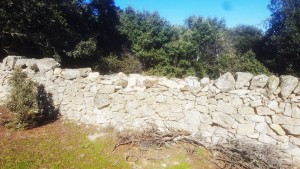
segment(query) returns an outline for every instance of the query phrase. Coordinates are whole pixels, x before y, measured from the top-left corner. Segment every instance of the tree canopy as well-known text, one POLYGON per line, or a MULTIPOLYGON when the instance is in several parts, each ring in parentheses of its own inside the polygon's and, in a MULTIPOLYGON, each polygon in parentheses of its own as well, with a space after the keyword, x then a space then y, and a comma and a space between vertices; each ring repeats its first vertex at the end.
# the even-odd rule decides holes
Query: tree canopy
POLYGON ((251 25, 239 25, 233 28, 228 28, 224 20, 217 18, 206 18, 199 16, 191 16, 187 18, 184 25, 172 25, 156 12, 138 11, 130 7, 121 10, 115 5, 114 0, 67 0, 63 1, 53 0, 1 0, 0 5, 0 59, 9 54, 14 54, 37 58, 52 57, 59 61, 63 67, 91 67, 95 70, 104 73, 112 73, 120 71, 127 73, 144 73, 154 75, 161 75, 173 77, 182 77, 191 75, 200 77, 207 76, 217 77, 224 72, 248 71, 255 74, 262 73, 269 73, 268 69, 276 73, 288 73, 299 74, 300 66, 300 0, 270 0, 269 8, 272 13, 266 33, 251 25))

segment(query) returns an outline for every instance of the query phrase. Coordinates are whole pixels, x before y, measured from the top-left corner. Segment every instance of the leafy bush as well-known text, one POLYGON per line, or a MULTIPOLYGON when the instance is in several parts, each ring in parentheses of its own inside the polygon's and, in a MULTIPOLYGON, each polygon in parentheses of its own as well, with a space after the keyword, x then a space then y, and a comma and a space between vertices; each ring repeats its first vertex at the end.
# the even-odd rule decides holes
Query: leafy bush
POLYGON ((233 53, 227 53, 219 56, 214 60, 213 61, 208 63, 204 61, 203 60, 204 69, 210 77, 214 77, 215 78, 219 77, 219 75, 229 72, 235 73, 236 72, 249 72, 255 74, 265 74, 269 75, 270 73, 266 67, 255 58, 255 54, 251 51, 250 51, 241 56, 238 56, 233 53))
POLYGON ((9 84, 11 88, 6 105, 9 110, 14 113, 14 118, 10 122, 8 126, 9 127, 20 129, 25 128, 31 128, 36 126, 48 120, 56 118, 59 112, 54 108, 51 96, 47 93, 45 91, 43 86, 35 84, 33 81, 27 78, 27 74, 23 72, 21 68, 16 68, 13 73, 9 80, 9 84))
POLYGON ((122 57, 122 59, 115 55, 111 55, 103 59, 103 65, 101 69, 103 71, 106 73, 115 73, 122 72, 127 74, 134 73, 141 73, 142 71, 142 65, 140 61, 134 56, 128 53, 125 53, 122 57))

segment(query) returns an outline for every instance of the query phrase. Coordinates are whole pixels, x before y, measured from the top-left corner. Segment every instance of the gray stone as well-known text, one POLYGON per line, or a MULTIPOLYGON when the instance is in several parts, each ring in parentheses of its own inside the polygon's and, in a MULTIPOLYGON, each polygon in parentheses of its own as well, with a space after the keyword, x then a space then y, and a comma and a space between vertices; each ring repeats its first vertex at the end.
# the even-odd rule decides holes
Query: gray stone
POLYGON ((267 123, 257 123, 255 127, 255 130, 261 133, 266 134, 272 136, 276 135, 272 129, 271 129, 267 123))
POLYGON ((62 69, 60 68, 55 68, 53 72, 53 75, 56 76, 61 76, 62 69))
POLYGON ((236 75, 236 83, 235 88, 238 89, 239 89, 245 86, 248 87, 249 85, 250 80, 253 78, 253 74, 249 73, 241 72, 237 72, 236 75))
POLYGON ((79 69, 78 69, 80 73, 80 77, 87 77, 89 74, 90 73, 92 72, 91 68, 81 68, 79 69))
POLYGON ((227 72, 218 79, 216 80, 215 84, 218 89, 222 92, 227 92, 233 89, 234 89, 235 85, 235 80, 231 73, 227 72))
POLYGON ((260 115, 273 115, 276 113, 270 109, 271 108, 263 107, 257 107, 256 110, 257 114, 260 115))
POLYGON ((236 109, 230 104, 223 101, 224 100, 219 100, 217 106, 217 111, 222 112, 228 114, 233 114, 237 113, 236 109))
POLYGON ((253 108, 258 107, 264 105, 262 104, 262 100, 256 100, 254 101, 250 101, 250 103, 251 107, 255 107, 253 108))
POLYGON ((80 77, 80 71, 77 69, 63 69, 62 73, 62 77, 65 79, 70 80, 76 79, 76 78, 80 77))
POLYGON ((238 108, 238 113, 244 115, 248 115, 255 114, 254 109, 250 107, 242 107, 238 108))
POLYGON ((274 100, 270 100, 269 102, 268 100, 268 105, 267 106, 272 110, 276 112, 280 111, 279 108, 278 102, 274 100))
POLYGON ((102 85, 98 91, 99 93, 106 94, 114 93, 115 91, 115 86, 113 85, 102 85))
POLYGON ((124 79, 119 79, 115 81, 114 84, 116 86, 121 86, 122 88, 126 88, 128 84, 128 81, 124 79))
POLYGON ((262 123, 260 122, 265 122, 265 120, 264 116, 256 115, 257 114, 254 114, 250 115, 244 115, 244 119, 247 121, 256 122, 262 123))
POLYGON ((146 78, 143 83, 145 84, 143 85, 147 88, 149 88, 157 86, 158 82, 159 81, 155 78, 147 77, 146 78))
POLYGON ((52 58, 45 58, 41 59, 38 59, 36 63, 38 68, 40 72, 46 72, 50 70, 54 70, 56 68, 60 66, 60 64, 52 58))
POLYGON ((87 78, 93 80, 95 80, 100 77, 99 72, 92 72, 90 73, 89 73, 87 78))
POLYGON ((287 75, 282 75, 284 76, 280 76, 281 82, 281 94, 282 98, 286 98, 291 94, 298 84, 298 78, 297 78, 293 76, 287 75))
POLYGON ((254 133, 254 131, 255 123, 249 123, 247 124, 239 124, 237 130, 237 134, 240 135, 253 135, 254 133))
POLYGON ((259 76, 254 76, 252 79, 250 87, 251 90, 260 88, 264 88, 266 85, 268 81, 268 76, 264 75, 257 75, 259 76))
POLYGON ((111 99, 110 99, 108 94, 105 94, 97 93, 95 97, 94 98, 94 106, 99 109, 109 106, 111 103, 111 99))
POLYGON ((199 89, 200 87, 201 86, 199 80, 198 82, 198 77, 194 77, 190 76, 188 77, 187 77, 184 79, 187 84, 187 86, 191 89, 199 89))
POLYGON ((271 144, 276 145, 276 140, 273 138, 265 134, 260 134, 259 139, 258 137, 258 141, 262 142, 263 143, 271 144))
POLYGON ((6 70, 4 69, 8 68, 8 70, 14 69, 14 67, 18 59, 21 59, 25 57, 21 56, 16 56, 10 55, 6 57, 3 59, 2 65, 1 63, 2 69, 2 70, 6 70))
POLYGON ((211 113, 212 115, 212 119, 214 124, 215 123, 221 126, 222 127, 227 128, 231 128, 235 121, 233 118, 226 114, 221 112, 215 112, 211 113))
POLYGON ((280 79, 274 75, 271 75, 268 80, 268 90, 269 94, 273 94, 276 90, 280 82, 280 79))
MULTIPOLYGON (((297 107, 293 107, 292 110, 292 118, 295 118, 300 119, 300 109, 297 107)), ((299 123, 299 125, 300 125, 300 124, 299 123)))
POLYGON ((294 91, 294 93, 299 94, 300 94, 300 81, 294 91))
POLYGON ((210 80, 208 77, 205 77, 201 79, 200 82, 202 86, 205 86, 209 84, 210 80))
POLYGON ((297 119, 289 117, 279 114, 277 115, 273 115, 272 118, 273 123, 277 124, 281 124, 294 125, 299 125, 300 123, 300 119, 297 119))
POLYGON ((291 101, 294 102, 300 103, 300 96, 295 96, 291 98, 291 101))
POLYGON ((163 80, 158 82, 159 85, 167 87, 167 88, 176 89, 179 87, 179 84, 172 80, 163 80))
POLYGON ((275 132, 276 133, 279 135, 283 136, 284 134, 285 136, 285 131, 282 129, 280 125, 276 124, 271 124, 270 126, 275 132))
POLYGON ((290 142, 294 144, 295 145, 299 146, 300 148, 300 137, 296 137, 292 136, 290 138, 290 142))
POLYGON ((242 106, 243 104, 242 98, 241 100, 239 97, 235 97, 229 101, 231 102, 231 103, 234 108, 238 108, 242 106))
POLYGON ((296 136, 300 136, 300 126, 299 123, 296 127, 296 125, 282 125, 282 127, 288 134, 296 136))
POLYGON ((292 115, 292 108, 290 103, 286 103, 285 106, 285 108, 283 114, 286 116, 291 117, 292 115))

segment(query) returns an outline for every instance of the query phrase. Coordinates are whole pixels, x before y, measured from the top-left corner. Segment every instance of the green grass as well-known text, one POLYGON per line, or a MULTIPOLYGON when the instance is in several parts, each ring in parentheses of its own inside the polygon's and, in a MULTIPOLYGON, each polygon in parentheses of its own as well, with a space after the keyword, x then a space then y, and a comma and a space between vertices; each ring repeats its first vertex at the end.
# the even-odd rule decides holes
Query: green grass
MULTIPOLYGON (((82 169, 104 168, 109 169, 125 169, 130 167, 125 161, 122 155, 113 153, 111 151, 114 144, 112 138, 98 139, 93 142, 87 139, 87 133, 81 130, 78 126, 72 125, 62 124, 61 128, 54 127, 48 132, 39 132, 36 134, 32 134, 28 137, 22 138, 23 137, 13 139, 8 137, 0 138, 0 169, 36 169, 40 168, 59 169, 71 168, 82 169)), ((13 135, 17 133, 9 132, 13 135)))

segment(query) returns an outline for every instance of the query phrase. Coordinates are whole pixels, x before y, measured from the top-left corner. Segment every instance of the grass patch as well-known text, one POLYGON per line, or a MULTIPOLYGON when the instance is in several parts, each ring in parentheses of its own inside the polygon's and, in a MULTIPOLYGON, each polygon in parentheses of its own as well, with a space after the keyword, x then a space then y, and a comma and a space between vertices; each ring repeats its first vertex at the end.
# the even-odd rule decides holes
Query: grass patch
POLYGON ((7 169, 24 169, 47 168, 59 169, 62 168, 91 168, 122 169, 131 168, 126 162, 121 154, 113 153, 111 151, 114 144, 112 138, 102 138, 95 141, 91 141, 87 138, 88 132, 75 125, 56 122, 55 124, 51 124, 44 127, 27 131, 20 131, 16 132, 6 131, 5 136, 0 138, 0 168, 7 169))

